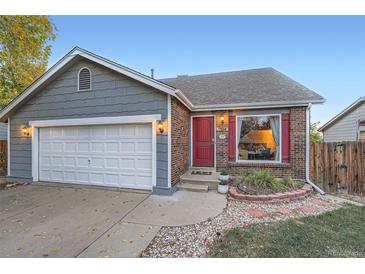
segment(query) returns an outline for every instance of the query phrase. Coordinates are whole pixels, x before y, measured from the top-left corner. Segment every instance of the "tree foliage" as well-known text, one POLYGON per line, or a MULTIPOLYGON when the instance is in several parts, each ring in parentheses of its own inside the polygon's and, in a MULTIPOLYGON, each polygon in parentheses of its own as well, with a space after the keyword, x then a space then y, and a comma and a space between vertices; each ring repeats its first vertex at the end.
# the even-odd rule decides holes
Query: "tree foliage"
POLYGON ((310 141, 313 143, 321 143, 323 142, 323 138, 321 133, 318 130, 318 125, 320 122, 318 121, 316 122, 311 124, 310 129, 310 141))
POLYGON ((2 108, 18 95, 40 76, 44 73, 47 67, 48 59, 51 53, 51 47, 50 42, 55 40, 55 36, 56 28, 47 16, 0 16, 0 107, 2 108))

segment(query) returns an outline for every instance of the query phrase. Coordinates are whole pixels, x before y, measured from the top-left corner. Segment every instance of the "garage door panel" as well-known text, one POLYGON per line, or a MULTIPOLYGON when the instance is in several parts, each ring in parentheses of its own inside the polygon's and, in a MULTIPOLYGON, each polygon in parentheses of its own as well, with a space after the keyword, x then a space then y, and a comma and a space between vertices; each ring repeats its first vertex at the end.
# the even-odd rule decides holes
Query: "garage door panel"
POLYGON ((90 135, 89 137, 90 133, 90 128, 88 127, 78 127, 77 130, 77 137, 85 138, 89 139, 90 135))
POLYGON ((107 154, 114 153, 118 153, 119 151, 119 143, 117 142, 109 142, 105 144, 105 151, 107 154))
POLYGON ((135 150, 135 143, 133 142, 121 142, 120 145, 120 152, 127 153, 133 153, 135 150))
POLYGON ((41 128, 39 133, 40 139, 40 165, 39 170, 40 176, 40 180, 48 181, 110 186, 148 189, 152 189, 152 128, 151 124, 141 124, 137 125, 129 124, 127 125, 95 126, 65 127, 51 128, 41 128))
POLYGON ((64 146, 65 152, 77 152, 77 143, 73 142, 65 142, 65 148, 64 146))
POLYGON ((89 152, 89 143, 83 142, 78 142, 77 145, 77 152, 89 152))

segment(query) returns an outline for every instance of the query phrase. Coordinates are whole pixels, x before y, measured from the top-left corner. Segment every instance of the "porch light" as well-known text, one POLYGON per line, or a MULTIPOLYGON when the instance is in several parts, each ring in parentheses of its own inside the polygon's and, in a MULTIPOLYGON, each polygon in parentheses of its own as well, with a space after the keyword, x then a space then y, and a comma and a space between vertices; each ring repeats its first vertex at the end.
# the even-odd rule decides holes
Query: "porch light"
POLYGON ((25 136, 29 136, 30 135, 29 131, 29 127, 25 126, 22 128, 23 135, 25 136))
POLYGON ((159 121, 158 124, 158 128, 161 134, 164 132, 164 127, 162 121, 159 121))
POLYGON ((220 119, 221 121, 222 126, 224 123, 224 117, 225 116, 221 115, 220 119))

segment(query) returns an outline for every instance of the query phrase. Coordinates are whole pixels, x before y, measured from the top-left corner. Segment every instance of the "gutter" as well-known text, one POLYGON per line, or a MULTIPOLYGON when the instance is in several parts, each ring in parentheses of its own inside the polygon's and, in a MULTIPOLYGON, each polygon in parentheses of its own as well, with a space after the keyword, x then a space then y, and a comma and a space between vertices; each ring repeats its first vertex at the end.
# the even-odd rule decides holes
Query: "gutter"
POLYGON ((310 180, 310 117, 311 103, 309 103, 306 112, 306 177, 306 182, 311 185, 314 189, 322 195, 323 195, 326 193, 314 183, 310 180))

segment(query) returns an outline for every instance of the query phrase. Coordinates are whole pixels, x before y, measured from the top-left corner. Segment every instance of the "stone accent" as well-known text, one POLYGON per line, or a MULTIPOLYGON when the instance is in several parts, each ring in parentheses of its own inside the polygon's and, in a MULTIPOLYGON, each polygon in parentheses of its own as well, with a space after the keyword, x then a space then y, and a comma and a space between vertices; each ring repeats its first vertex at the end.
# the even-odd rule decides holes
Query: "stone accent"
MULTIPOLYGON (((305 173, 306 165, 305 161, 306 151, 306 107, 294 107, 290 109, 290 154, 289 163, 240 163, 228 162, 227 165, 220 155, 217 155, 217 165, 220 169, 229 168, 231 174, 237 174, 244 175, 253 170, 264 170, 277 177, 291 176, 292 178, 299 179, 305 179, 305 173)), ((227 155, 226 159, 228 159, 227 155)))
POLYGON ((190 111, 179 101, 175 98, 171 96, 171 166, 171 185, 173 186, 180 181, 180 176, 184 174, 188 170, 189 164, 189 139, 190 111))
POLYGON ((310 185, 305 184, 301 189, 289 192, 285 192, 266 195, 250 195, 242 193, 239 192, 236 187, 230 187, 229 191, 229 195, 233 198, 243 201, 249 201, 266 203, 270 203, 286 201, 290 201, 302 199, 308 197, 313 191, 310 185))

